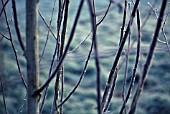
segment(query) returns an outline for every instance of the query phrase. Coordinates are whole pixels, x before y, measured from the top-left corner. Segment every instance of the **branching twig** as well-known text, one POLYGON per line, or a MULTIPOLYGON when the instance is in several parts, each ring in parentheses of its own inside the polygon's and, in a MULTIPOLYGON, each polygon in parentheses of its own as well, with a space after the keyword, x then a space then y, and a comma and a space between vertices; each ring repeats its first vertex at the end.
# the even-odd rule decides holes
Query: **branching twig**
POLYGON ((147 58, 143 68, 142 74, 141 74, 139 82, 134 96, 132 101, 130 109, 129 114, 134 114, 136 109, 137 103, 140 95, 143 88, 144 83, 148 72, 151 65, 151 63, 153 56, 157 41, 159 34, 162 24, 164 13, 166 6, 167 0, 163 0, 162 3, 162 4, 159 16, 157 23, 157 25, 155 29, 155 33, 154 34, 153 39, 150 46, 147 58))
POLYGON ((164 27, 166 23, 167 19, 170 14, 170 4, 169 2, 168 8, 168 12, 163 23, 163 25, 161 29, 165 40, 165 42, 167 46, 169 53, 170 55, 170 47, 168 42, 167 37, 164 30, 164 27))
POLYGON ((7 0, 3 5, 3 6, 0 13, 0 18, 6 6, 9 1, 10 0, 7 0))
MULTIPOLYGON (((48 88, 48 86, 47 86, 44 93, 41 105, 40 106, 40 114, 42 113, 43 108, 47 94, 48 88)), ((46 46, 48 41, 49 35, 50 30, 48 30, 46 41, 44 46, 43 51, 40 57, 39 62, 40 63, 45 51, 46 46)), ((52 11, 50 22, 49 27, 51 27, 52 20, 54 12, 54 8, 55 6, 56 0, 54 0, 54 5, 52 11)), ((53 60, 49 71, 49 77, 52 71, 53 63, 53 62, 53 60)))
POLYGON ((45 19, 42 15, 40 11, 38 9, 38 12, 41 18, 45 24, 48 29, 48 31, 49 29, 53 37, 57 40, 57 38, 54 33, 49 26, 45 20, 45 19))
MULTIPOLYGON (((144 21, 143 22, 142 26, 140 27, 143 28, 145 26, 150 16, 152 11, 152 7, 154 7, 156 3, 157 0, 155 0, 152 6, 149 10, 148 12, 149 12, 144 21)), ((148 3, 149 5, 149 2, 148 3)))
POLYGON ((0 40, 2 40, 4 38, 8 40, 10 40, 10 38, 9 38, 0 32, 1 36, 2 36, 0 40))
POLYGON ((63 105, 72 95, 76 90, 80 84, 86 72, 87 68, 91 55, 93 47, 93 40, 91 46, 91 47, 87 58, 85 63, 84 68, 81 74, 80 78, 77 83, 73 89, 67 96, 58 106, 59 107, 63 105))
MULTIPOLYGON (((104 14, 97 23, 96 26, 99 26, 104 20, 107 15, 111 5, 112 1, 111 0, 108 6, 107 7, 105 12, 104 10, 105 13, 104 14)), ((68 54, 73 52, 74 51, 79 48, 82 43, 85 42, 92 32, 92 29, 85 38, 84 40, 79 43, 77 46, 75 46, 77 47, 72 50, 68 52, 68 54)))
MULTIPOLYGON (((166 23, 168 17, 170 13, 170 11, 168 11, 168 12, 163 23, 163 25, 161 29, 163 36, 165 40, 165 43, 168 49, 169 55, 170 53, 170 47, 168 42, 167 37, 164 30, 164 27, 166 23)), ((149 4, 155 15, 158 20, 158 16, 156 11, 158 10, 153 8, 155 7, 153 7, 149 2, 149 4)), ((164 43, 164 42, 159 39, 157 40, 161 42, 164 43)), ((168 9, 170 9, 169 7, 170 7, 168 4, 168 9)))
POLYGON ((55 76, 56 74, 59 70, 62 64, 64 59, 65 59, 67 53, 70 45, 72 41, 74 34, 77 24, 81 11, 84 1, 85 0, 81 0, 80 3, 77 13, 73 26, 73 28, 72 28, 70 36, 67 44, 63 54, 56 68, 47 81, 38 89, 34 91, 33 95, 37 95, 41 93, 39 92, 42 92, 44 88, 48 85, 55 76))
MULTIPOLYGON (((18 58, 16 49, 15 48, 13 41, 12 36, 11 30, 9 24, 6 12, 5 8, 4 10, 5 20, 6 22, 9 34, 10 40, 11 45, 14 53, 17 65, 20 76, 23 83, 26 89, 27 89, 27 85, 25 81, 22 73, 21 70, 18 58)), ((4 5, 4 4, 3 0, 0 1, 2 1, 2 5, 4 5)))
POLYGON ((122 39, 119 49, 116 55, 115 60, 111 69, 108 80, 107 81, 104 92, 102 100, 102 109, 106 108, 105 107, 105 104, 109 93, 110 89, 113 79, 113 75, 115 72, 116 67, 120 58, 124 45, 130 30, 130 28, 133 22, 133 20, 135 16, 136 11, 138 7, 139 1, 141 0, 136 0, 135 7, 134 5, 133 11, 131 15, 131 17, 126 30, 123 38, 122 39))

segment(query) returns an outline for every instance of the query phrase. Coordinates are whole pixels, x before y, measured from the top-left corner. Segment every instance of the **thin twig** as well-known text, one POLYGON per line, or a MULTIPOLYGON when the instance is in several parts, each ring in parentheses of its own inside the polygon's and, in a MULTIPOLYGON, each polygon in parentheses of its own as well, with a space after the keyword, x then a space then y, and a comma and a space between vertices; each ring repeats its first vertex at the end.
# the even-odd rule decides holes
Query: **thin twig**
POLYGON ((5 110, 5 113, 8 114, 7 106, 6 103, 4 90, 3 83, 1 76, 0 74, 0 80, 2 93, 3 98, 3 102, 5 110))
POLYGON ((161 28, 165 41, 165 42, 167 46, 169 53, 170 55, 170 47, 168 42, 167 37, 164 30, 164 27, 167 21, 168 17, 170 14, 170 2, 168 5, 168 12, 163 23, 162 30, 161 28))
POLYGON ((23 100, 21 105, 19 109, 19 114, 22 114, 22 112, 24 105, 26 102, 27 95, 26 95, 23 100))
MULTIPOLYGON (((167 46, 169 54, 170 54, 170 48, 167 38, 166 34, 164 30, 164 27, 166 23, 168 17, 170 13, 170 11, 168 11, 168 12, 163 23, 163 25, 161 29, 163 36, 165 40, 165 43, 167 46)), ((153 7, 149 2, 149 4, 155 15, 158 20, 158 16, 156 11, 158 10, 153 8, 155 7, 153 7)), ((161 41, 159 38, 158 41, 162 42, 164 41, 161 41)), ((170 9, 169 7, 170 7, 168 4, 168 9, 170 9)))
POLYGON ((80 3, 77 13, 73 26, 73 28, 72 28, 70 36, 67 43, 66 47, 62 56, 56 68, 47 81, 38 89, 34 91, 33 96, 36 95, 40 94, 40 92, 42 92, 44 88, 48 85, 55 76, 56 74, 59 70, 66 56, 71 43, 73 39, 74 34, 77 24, 81 11, 84 1, 85 0, 81 0, 80 3))
MULTIPOLYGON (((66 33, 68 18, 68 12, 69 4, 70 0, 66 0, 65 10, 64 14, 63 27, 61 37, 61 44, 60 49, 59 60, 60 60, 63 54, 65 41, 66 33)), ((64 68, 64 65, 62 65, 61 70, 62 71, 58 73, 60 73, 60 76, 62 76, 62 82, 61 97, 60 102, 62 102, 64 93, 64 70, 63 72, 64 68)), ((60 113, 64 113, 62 111, 63 107, 62 105, 60 108, 60 113)), ((55 106, 58 107, 58 104, 55 106)), ((58 83, 59 85, 59 81, 58 79, 58 83)))
POLYGON ((15 28, 18 38, 18 40, 22 50, 23 50, 24 53, 25 51, 25 47, 23 42, 22 39, 20 31, 18 24, 18 18, 16 9, 16 5, 15 0, 12 0, 12 5, 14 20, 15 28))
POLYGON ((3 5, 3 6, 0 13, 0 18, 6 6, 9 1, 10 0, 7 0, 3 5))
MULTIPOLYGON (((125 67, 124 78, 122 90, 122 97, 123 101, 125 101, 126 89, 126 82, 127 78, 128 66, 129 61, 128 58, 129 60, 130 46, 130 40, 131 34, 131 30, 129 30, 128 44, 128 48, 126 53, 125 54, 125 59, 126 63, 125 61, 125 67)), ((131 11, 130 7, 131 7, 128 3, 129 8, 129 12, 131 15, 131 11)), ((125 109, 125 114, 126 114, 126 110, 125 109)))
POLYGON ((157 25, 155 29, 155 31, 152 42, 151 42, 147 58, 143 68, 142 74, 141 74, 139 82, 134 96, 132 101, 130 109, 129 114, 134 114, 136 109, 137 103, 139 99, 141 92, 143 88, 146 77, 148 72, 151 65, 151 63, 153 56, 154 52, 157 42, 157 41, 159 34, 162 24, 164 13, 166 7, 167 1, 168 0, 163 0, 162 3, 162 4, 159 16, 157 23, 157 25))
MULTIPOLYGON (((27 85, 24 78, 22 73, 21 70, 18 58, 16 49, 15 48, 12 37, 11 29, 10 28, 7 15, 6 12, 5 8, 4 10, 5 20, 6 22, 9 34, 10 40, 11 45, 14 53, 17 65, 20 76, 23 83, 26 89, 27 89, 27 85)), ((2 2, 2 6, 4 4, 3 0, 1 0, 2 2)))
POLYGON ((119 47, 121 42, 121 41, 123 37, 125 25, 126 19, 127 5, 127 0, 125 0, 124 4, 125 6, 124 7, 124 11, 122 24, 120 36, 119 47))
POLYGON ((78 49, 88 38, 92 32, 93 31, 90 31, 87 36, 86 36, 84 40, 83 40, 73 49, 66 54, 68 54, 72 53, 78 49))
POLYGON ((113 97, 113 93, 115 89, 116 84, 117 76, 118 69, 116 68, 113 81, 112 86, 110 92, 108 96, 108 101, 107 99, 106 105, 104 109, 104 112, 107 112, 108 109, 112 98, 113 97))
POLYGON ((1 41, 3 38, 4 38, 8 40, 10 40, 10 38, 9 38, 0 32, 0 33, 2 37, 1 36, 2 39, 0 39, 1 41))
MULTIPOLYGON (((111 6, 112 1, 110 1, 110 2, 105 11, 104 10, 105 13, 104 14, 97 23, 96 26, 98 26, 103 22, 106 17, 111 6)), ((85 42, 92 32, 92 29, 85 38, 85 39, 80 42, 75 48, 68 52, 68 54, 71 53, 79 48, 81 45, 82 44, 85 42)))
POLYGON ((51 29, 47 23, 45 19, 42 15, 40 11, 38 9, 38 12, 41 18, 45 24, 48 29, 48 31, 49 29, 53 37, 57 40, 57 38, 54 33, 51 29))
MULTIPOLYGON (((46 47, 49 37, 50 30, 48 28, 47 36, 43 49, 42 53, 39 59, 39 63, 40 63, 45 52, 46 47)), ((50 20, 49 27, 51 28, 52 21, 54 13, 55 6, 56 2, 56 0, 54 0, 54 5, 52 9, 51 19, 50 20)))
MULTIPOLYGON (((61 93, 60 102, 63 102, 64 94, 64 66, 62 66, 61 73, 61 93)), ((60 114, 63 114, 63 107, 61 105, 60 110, 60 114)))
MULTIPOLYGON (((152 11, 152 7, 154 7, 156 3, 157 0, 155 0, 152 6, 149 10, 148 12, 149 12, 144 21, 143 22, 142 26, 140 27, 143 28, 144 27, 149 19, 149 18, 151 15, 152 11)), ((148 4, 150 4, 149 1, 148 4)))
POLYGON ((108 13, 109 10, 112 3, 111 1, 110 1, 108 6, 103 16, 98 22, 96 25, 97 26, 102 23, 108 13))
MULTIPOLYGON (((47 96, 48 86, 47 87, 45 90, 43 97, 42 102, 40 106, 40 114, 42 113, 44 104, 45 102, 45 100, 47 96)), ((39 62, 40 63, 45 51, 46 46, 48 41, 49 35, 50 30, 48 30, 46 41, 44 46, 43 51, 40 57, 39 62)), ((56 0, 54 0, 54 5, 52 11, 50 22, 49 27, 51 27, 52 20, 54 12, 54 8, 55 6, 56 0)), ((52 62, 49 72, 49 77, 50 75, 52 70, 53 64, 52 62)))
MULTIPOLYGON (((60 55, 61 41, 60 29, 61 27, 63 16, 63 12, 66 5, 65 4, 66 0, 64 0, 64 2, 63 4, 63 0, 59 0, 58 7, 58 13, 57 28, 57 39, 56 46, 58 46, 57 50, 56 48, 56 53, 55 53, 57 57, 57 63, 60 59, 60 55)), ((56 76, 56 78, 54 90, 55 91, 54 93, 54 97, 53 104, 51 109, 51 113, 49 114, 60 113, 59 110, 58 106, 59 90, 59 86, 60 82, 59 84, 61 70, 62 66, 61 67, 56 76)))
POLYGON ((133 20, 135 16, 136 11, 138 7, 139 1, 141 0, 136 0, 136 2, 132 12, 131 17, 129 21, 128 25, 123 38, 122 39, 119 49, 117 52, 115 59, 115 60, 111 69, 108 80, 107 81, 104 92, 102 100, 102 109, 106 108, 105 107, 106 102, 108 95, 108 94, 110 90, 111 85, 113 80, 113 75, 115 72, 116 67, 120 58, 124 45, 130 30, 130 28, 133 22, 133 20))
MULTIPOLYGON (((131 36, 131 30, 129 30, 128 44, 128 48, 127 51, 125 55, 126 63, 125 61, 125 66, 124 79, 123 84, 122 95, 123 103, 125 101, 126 91, 126 84, 128 72, 129 59, 129 55, 131 46, 130 47, 131 38, 130 40, 131 36)), ((131 14, 131 7, 129 3, 128 5, 130 14, 131 14)), ((125 107, 124 113, 126 114, 126 104, 125 107)), ((138 13, 138 8, 137 11, 138 13)))
POLYGON ((96 72, 97 72, 96 81, 97 89, 96 87, 97 91, 97 104, 98 114, 102 114, 101 105, 101 82, 100 69, 98 53, 97 37, 96 36, 97 29, 96 20, 95 8, 94 4, 94 0, 88 0, 88 3, 91 16, 91 20, 93 33, 93 38, 92 38, 94 42, 94 50, 95 56, 96 72))
POLYGON ((82 72, 80 77, 77 83, 73 89, 67 96, 58 106, 59 107, 63 105, 72 95, 76 90, 80 84, 86 72, 89 61, 92 53, 93 45, 93 40, 91 46, 91 47, 87 58, 82 72))
POLYGON ((135 63, 133 70, 133 72, 130 84, 127 94, 122 106, 120 111, 119 114, 123 114, 123 111, 130 96, 132 89, 133 86, 135 81, 136 76, 136 72, 139 61, 140 53, 141 38, 141 31, 140 22, 140 18, 139 9, 137 12, 137 22, 138 30, 137 45, 137 49, 135 63))

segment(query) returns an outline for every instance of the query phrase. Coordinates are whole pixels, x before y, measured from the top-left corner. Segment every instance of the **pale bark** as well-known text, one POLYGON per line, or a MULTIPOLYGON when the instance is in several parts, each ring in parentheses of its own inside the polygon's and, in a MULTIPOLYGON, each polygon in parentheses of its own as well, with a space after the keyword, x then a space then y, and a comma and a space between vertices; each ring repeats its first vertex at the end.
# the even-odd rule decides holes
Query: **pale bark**
POLYGON ((36 0, 26 0, 26 54, 25 52, 27 63, 27 79, 28 83, 27 96, 27 114, 39 114, 39 102, 38 95, 34 96, 33 95, 34 90, 38 89, 39 85, 39 73, 38 56, 38 25, 37 21, 38 15, 38 1, 36 0))

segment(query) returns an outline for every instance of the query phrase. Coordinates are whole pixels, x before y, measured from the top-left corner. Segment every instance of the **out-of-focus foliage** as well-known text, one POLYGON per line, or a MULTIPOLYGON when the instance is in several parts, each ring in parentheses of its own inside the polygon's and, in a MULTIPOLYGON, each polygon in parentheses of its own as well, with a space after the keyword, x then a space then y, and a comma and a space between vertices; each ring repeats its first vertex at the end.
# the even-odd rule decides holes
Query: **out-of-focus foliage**
MULTIPOLYGON (((144 87, 144 91, 141 96, 137 110, 136 114, 170 114, 169 106, 170 108, 170 87, 168 87, 170 84, 170 64, 169 60, 170 56, 167 51, 166 45, 159 42, 155 54, 152 66, 149 73, 144 87)), ((122 13, 118 13, 117 6, 113 4, 106 18, 102 24, 98 27, 97 38, 100 40, 98 41, 99 47, 99 53, 101 65, 102 85, 103 90, 111 67, 114 60, 114 57, 118 48, 119 37, 122 20, 122 13)), ((10 44, 7 40, 3 39, 5 45, 4 52, 4 65, 5 71, 3 79, 5 96, 6 96, 6 101, 8 112, 12 114, 18 113, 22 103, 26 94, 24 87, 21 82, 17 68, 14 55, 11 48, 10 44)), ((64 114, 76 114, 77 112, 80 114, 96 114, 96 86, 95 82, 96 76, 95 74, 96 72, 93 58, 94 56, 93 54, 91 60, 83 81, 80 86, 70 99, 63 105, 64 114)), ((65 73, 65 90, 64 96, 66 97, 75 85, 79 78, 87 56, 90 47, 91 39, 91 35, 79 48, 68 55, 64 63, 65 73)), ((137 72, 137 79, 134 86, 136 86, 138 80, 141 72, 141 67, 145 61, 148 50, 148 46, 152 38, 152 34, 154 33, 154 28, 156 24, 156 19, 154 13, 152 13, 146 25, 142 30, 142 49, 141 54, 144 54, 141 57, 140 66, 137 72)), ((91 29, 90 21, 87 4, 86 4, 82 13, 70 51, 73 49, 87 36, 91 29)), ((40 85, 47 79, 50 64, 55 47, 55 42, 54 38, 50 35, 45 54, 40 65, 40 85)), ((122 100, 121 96, 125 63, 122 67, 118 74, 118 78, 113 98, 108 113, 113 113, 117 114, 120 110, 122 104, 122 100)), ((17 8, 20 28, 22 33, 23 39, 25 39, 25 29, 24 0, 17 0, 17 8)), ((39 5, 39 9, 49 24, 50 16, 52 9, 53 3, 45 0, 41 0, 39 5)), ((11 23, 12 33, 15 45, 19 59, 22 71, 25 77, 26 72, 25 69, 25 60, 18 44, 12 21, 11 23)), ((42 51, 46 37, 47 28, 39 16, 39 37, 40 55, 42 51)), ((45 103, 43 114, 47 114, 50 112, 53 101, 54 86, 54 82, 52 82, 49 89, 47 99, 45 103)), ((68 23, 67 36, 68 37, 76 11, 77 7, 77 0, 70 1, 69 19, 68 23)), ((134 61, 136 50, 136 48, 133 48, 129 57, 129 66, 128 73, 127 82, 130 82, 130 78, 132 75, 132 70, 134 65, 134 61)), ((144 1, 142 0, 140 5, 141 21, 142 22, 148 14, 148 9, 151 7, 146 3, 149 1, 144 1)), ((101 1, 96 3, 97 11, 105 9, 108 4, 108 1, 101 1)), ((164 28, 168 37, 168 41, 170 42, 169 35, 170 19, 169 16, 165 28, 164 28)), ((56 34, 56 23, 57 13, 55 13, 53 22, 52 23, 52 29, 56 34)), ((132 28, 132 35, 131 39, 134 40, 136 39, 136 25, 134 24, 132 28)), ((0 113, 3 114, 4 110, 2 98, 2 94, 0 91, 0 113)), ((11 3, 9 3, 6 8, 8 12, 9 18, 10 20, 12 16, 11 3)), ((162 34, 160 34, 160 39, 164 41, 162 34)), ((160 9, 159 3, 157 3, 156 8, 160 9)), ((25 113, 25 103, 23 109, 23 114, 25 113)), ((101 15, 100 14, 97 18, 98 21, 100 19, 101 15)), ((3 32, 7 29, 4 25, 3 32)), ((129 107, 130 103, 129 101, 126 107, 129 107)), ((121 60, 123 60, 124 56, 123 54, 121 60)), ((56 7, 55 11, 59 10, 56 7)), ((129 97, 132 98, 133 94, 129 97)), ((134 87, 133 91, 136 89, 134 87)))

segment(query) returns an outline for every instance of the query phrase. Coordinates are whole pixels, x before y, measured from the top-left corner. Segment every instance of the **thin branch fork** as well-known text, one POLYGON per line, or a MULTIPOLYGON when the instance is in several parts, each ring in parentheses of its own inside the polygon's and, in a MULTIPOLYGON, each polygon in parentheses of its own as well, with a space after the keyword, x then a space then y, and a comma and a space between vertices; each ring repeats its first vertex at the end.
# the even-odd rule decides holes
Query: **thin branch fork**
POLYGON ((0 18, 6 6, 9 1, 10 0, 7 0, 3 5, 3 6, 0 13, 0 18))

